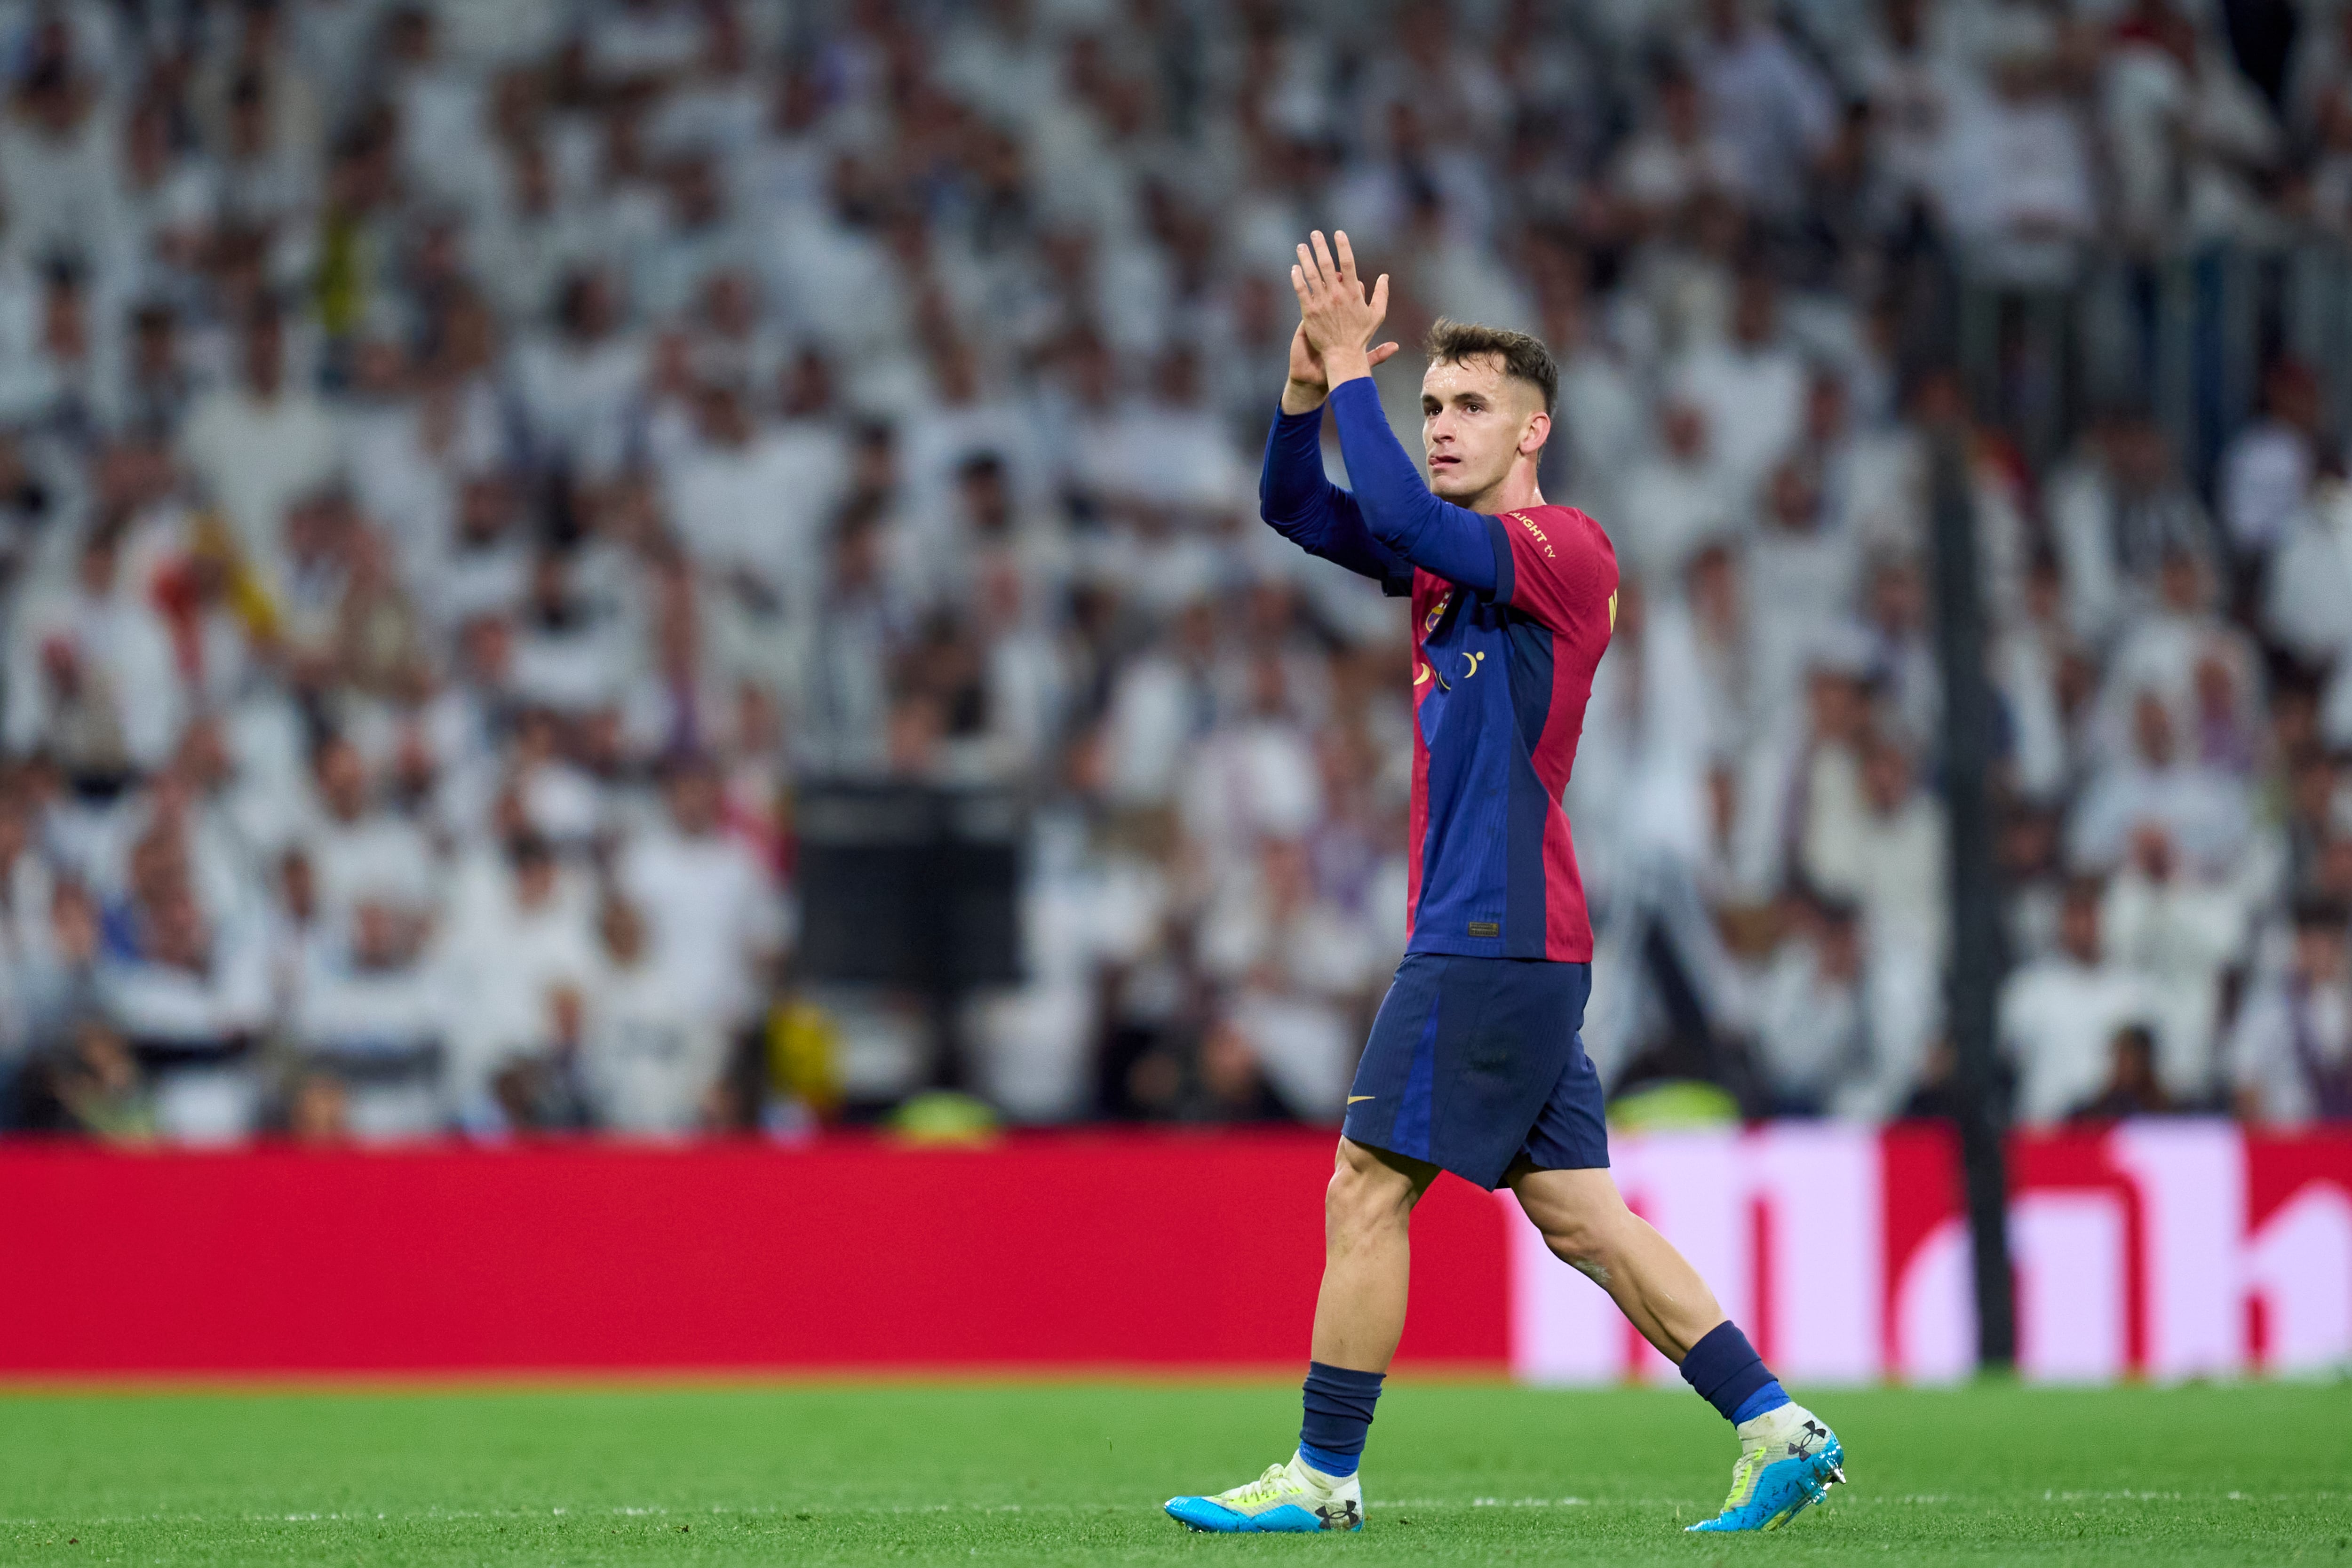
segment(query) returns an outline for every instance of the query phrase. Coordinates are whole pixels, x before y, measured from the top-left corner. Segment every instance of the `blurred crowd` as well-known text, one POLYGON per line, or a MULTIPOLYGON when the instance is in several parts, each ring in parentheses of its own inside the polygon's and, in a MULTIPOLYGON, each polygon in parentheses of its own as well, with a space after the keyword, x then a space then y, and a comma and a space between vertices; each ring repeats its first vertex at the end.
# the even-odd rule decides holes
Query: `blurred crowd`
MULTIPOLYGON (((1601 937, 1588 1046, 1622 1099, 1700 1083, 1731 1113, 1890 1118, 1947 1108, 1948 834, 1931 542, 1933 431, 1960 445, 2000 715, 1994 788, 2009 963, 2000 1036, 2020 1121, 2220 1109, 2280 1123, 2352 1114, 2352 516, 2321 377, 2273 352, 2257 418, 2191 463, 2144 403, 2110 398, 2048 463, 1954 374, 1953 301, 1969 289, 2030 310, 2085 276, 2352 229, 2352 11, 2270 0, 0 0, 0 1128, 198 1142, 799 1129, 956 1080, 1011 1120, 1330 1121, 1402 942, 1411 716, 1402 610, 1257 523, 1253 479, 1291 331, 1290 246, 1335 226, 1394 281, 1391 336, 1450 315, 1538 331, 1564 366, 1544 485, 1607 527, 1625 579, 1568 803, 1601 937), (1013 788, 1027 811, 1024 983, 969 997, 948 1032, 924 998, 835 984, 797 963, 794 791, 838 778, 1013 788)), ((1408 353, 1381 379, 1411 447, 1420 363, 1408 353)))

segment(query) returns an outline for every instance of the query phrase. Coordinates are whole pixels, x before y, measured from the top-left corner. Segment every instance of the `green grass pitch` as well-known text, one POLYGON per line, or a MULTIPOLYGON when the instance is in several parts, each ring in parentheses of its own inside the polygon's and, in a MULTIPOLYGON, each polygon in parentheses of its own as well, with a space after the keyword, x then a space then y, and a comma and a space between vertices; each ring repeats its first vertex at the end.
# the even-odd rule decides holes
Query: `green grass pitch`
POLYGON ((814 1383, 743 1386, 0 1392, 0 1563, 266 1564, 1208 1563, 1226 1562, 1716 1563, 2352 1563, 2352 1388, 2341 1384, 2063 1392, 1990 1385, 1958 1391, 1826 1394, 1814 1401, 1846 1439, 1852 1484, 1777 1536, 1689 1537, 1678 1529, 1718 1504, 1734 1451, 1729 1433, 1697 1400, 1681 1392, 1553 1393, 1403 1376, 1382 1401, 1367 1471, 1369 1528, 1359 1537, 1212 1537, 1189 1534, 1158 1511, 1166 1495, 1232 1485, 1290 1449, 1297 1389, 1275 1383, 814 1383))

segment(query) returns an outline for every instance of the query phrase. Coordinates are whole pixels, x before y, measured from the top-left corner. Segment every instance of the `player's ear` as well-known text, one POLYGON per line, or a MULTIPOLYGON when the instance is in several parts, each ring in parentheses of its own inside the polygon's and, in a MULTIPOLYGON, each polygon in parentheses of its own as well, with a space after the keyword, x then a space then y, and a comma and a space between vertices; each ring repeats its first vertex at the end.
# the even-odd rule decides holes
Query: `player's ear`
POLYGON ((1525 457, 1535 457, 1548 442, 1553 421, 1549 414, 1538 411, 1531 416, 1523 430, 1517 447, 1519 454, 1525 457))

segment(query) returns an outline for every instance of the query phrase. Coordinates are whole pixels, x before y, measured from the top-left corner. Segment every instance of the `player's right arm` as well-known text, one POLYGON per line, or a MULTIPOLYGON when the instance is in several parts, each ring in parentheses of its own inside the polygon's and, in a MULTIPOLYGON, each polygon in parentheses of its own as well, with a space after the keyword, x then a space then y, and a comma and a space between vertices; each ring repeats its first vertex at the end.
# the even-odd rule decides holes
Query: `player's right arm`
MULTIPOLYGON (((1289 378, 1278 414, 1269 432, 1260 486, 1262 517, 1270 526, 1308 552, 1382 584, 1383 591, 1399 597, 1411 592, 1412 564, 1373 536, 1354 497, 1325 477, 1320 448, 1321 409, 1328 389, 1302 331, 1294 336, 1289 378)), ((1395 344, 1381 345, 1392 353, 1395 344)))

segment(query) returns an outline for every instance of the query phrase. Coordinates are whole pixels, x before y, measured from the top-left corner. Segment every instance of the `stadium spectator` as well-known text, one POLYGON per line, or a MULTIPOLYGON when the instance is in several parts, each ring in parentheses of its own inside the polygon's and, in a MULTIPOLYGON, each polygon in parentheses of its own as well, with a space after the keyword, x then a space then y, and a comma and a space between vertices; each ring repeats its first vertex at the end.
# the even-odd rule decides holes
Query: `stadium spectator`
POLYGON ((2323 393, 2316 376, 2302 363, 2283 359, 2270 365, 2263 377, 2263 416, 2237 432, 2223 452, 2217 484, 2219 509, 2233 551, 2241 562, 2253 566, 2279 546, 2308 500, 2325 447, 2323 393))
POLYGON ((417 909, 363 896, 348 911, 340 941, 321 935, 306 942, 290 1032, 309 1060, 298 1089, 334 1085, 336 1127, 364 1141, 392 1141, 432 1136, 448 1120, 440 1081, 445 1048, 455 1026, 449 1008, 447 964, 428 950, 427 934, 417 909))
POLYGON ((299 498, 316 491, 334 477, 339 445, 333 422, 296 366, 289 365, 286 327, 278 303, 253 303, 241 325, 237 384, 216 387, 195 401, 181 437, 181 450, 190 476, 225 513, 232 526, 239 557, 271 583, 284 572, 284 524, 288 508, 299 498))
POLYGON ((2220 768, 2183 755, 2176 720, 2161 691, 2143 687, 2132 696, 2129 753, 2099 770, 2083 794, 2072 826, 2069 852, 2079 868, 2106 871, 2121 864, 2134 836, 2150 827, 2162 832, 2199 875, 2220 873, 2245 841, 2248 829, 2248 805, 2242 785, 2220 768))
POLYGON ((727 1020, 702 1005, 659 961, 653 950, 646 921, 627 900, 608 895, 599 910, 598 931, 603 962, 589 996, 581 1069, 598 1124, 626 1133, 676 1137, 719 1123, 713 1098, 728 1059, 727 1020))
POLYGON ((2104 944, 2100 886, 2085 879, 2068 887, 2059 915, 2058 951, 2021 969, 2007 980, 1999 1005, 2002 1047, 2017 1075, 2016 1116, 2028 1125, 2049 1125, 2099 1092, 2107 1077, 2112 1042, 2119 1028, 2154 1023, 2156 1008, 2143 977, 2108 958, 2104 944))
POLYGON ((253 1055, 271 1004, 267 947, 248 915, 215 921, 202 910, 189 879, 184 845, 152 836, 136 849, 131 899, 117 913, 95 976, 97 995, 110 1023, 130 1040, 153 1075, 156 1121, 166 1135, 186 1142, 222 1142, 246 1137, 257 1129, 265 1088, 253 1055))
POLYGON ((65 1043, 44 1062, 41 1081, 27 1088, 22 1123, 37 1131, 72 1132, 112 1143, 133 1145, 149 1142, 158 1137, 159 1128, 152 1097, 134 1054, 121 1037, 94 1018, 86 1020, 65 1043))
POLYGON ((1711 431, 1706 412, 1693 403, 1675 401, 1663 405, 1658 417, 1658 450, 1654 457, 1629 464, 1614 491, 1619 506, 1619 530, 1627 563, 1652 582, 1670 582, 1696 551, 1740 532, 1746 518, 1737 479, 1717 461, 1710 447, 1711 431))
POLYGON ((704 758, 683 757, 670 763, 664 789, 667 822, 636 834, 614 867, 614 884, 648 914, 651 961, 662 973, 675 1007, 726 1032, 751 1021, 783 931, 765 871, 750 847, 723 828, 719 784, 715 768, 704 758))
POLYGON ((2293 950, 2284 971, 2265 981, 2246 1003, 2230 1043, 2230 1082, 2239 1114, 2254 1121, 2281 1125, 2352 1119, 2352 986, 2347 986, 2347 919, 2342 905, 2315 899, 2297 902, 2292 917, 2293 950))
POLYGON ((1764 974, 1758 1006, 1758 1059, 1776 1113, 1885 1120, 1907 1099, 1926 1060, 1934 1024, 1934 966, 1931 955, 1916 948, 1889 947, 1871 936, 1860 908, 1847 900, 1816 896, 1793 900, 1792 933, 1780 944, 1764 974))
POLYGON ((2176 1108, 2156 1070, 2156 1048, 2153 1034, 2145 1026, 2132 1025, 2117 1030, 2111 1044, 2111 1062, 2106 1082, 2097 1095, 2073 1109, 2069 1121, 2095 1122, 2168 1113, 2176 1108))

